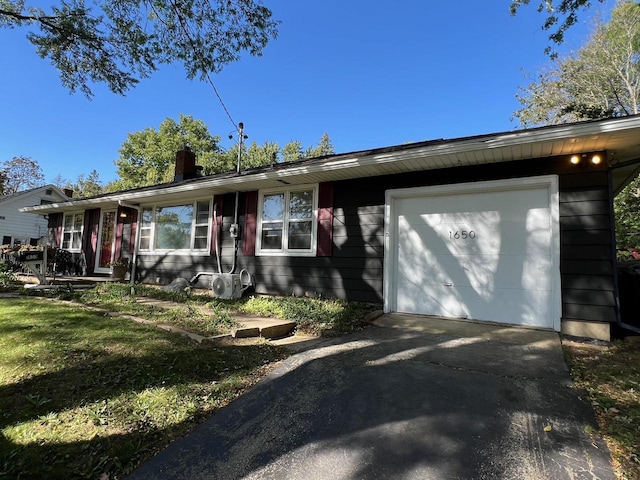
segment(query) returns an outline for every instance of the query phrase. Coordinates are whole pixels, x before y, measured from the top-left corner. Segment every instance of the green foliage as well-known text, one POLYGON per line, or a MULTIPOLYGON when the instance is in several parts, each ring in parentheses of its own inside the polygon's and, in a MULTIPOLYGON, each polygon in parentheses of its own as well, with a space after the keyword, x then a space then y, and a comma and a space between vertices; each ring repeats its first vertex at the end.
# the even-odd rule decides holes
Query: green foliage
POLYGON ((188 145, 196 155, 197 164, 202 167, 202 175, 209 175, 237 170, 238 151, 241 147, 241 169, 246 169, 270 165, 276 163, 293 161, 310 156, 333 154, 333 146, 327 132, 323 135, 317 147, 308 147, 304 153, 299 141, 291 141, 281 149, 276 142, 265 142, 262 146, 253 141, 248 148, 244 142, 226 151, 219 146, 220 137, 211 135, 203 121, 181 114, 178 122, 170 118, 165 119, 157 130, 150 128, 129 135, 120 150, 120 158, 116 161, 118 180, 107 185, 106 190, 112 192, 172 181, 174 177, 176 152, 188 145))
POLYGON ((619 193, 614 200, 616 239, 616 245, 619 250, 625 250, 640 247, 640 177, 637 177, 619 193))
POLYGON ((586 120, 629 115, 638 113, 640 100, 640 6, 628 1, 621 1, 615 8, 608 23, 598 22, 587 43, 572 55, 556 59, 548 70, 539 74, 527 87, 521 87, 517 97, 523 107, 513 114, 523 126, 558 124, 586 120))
MULTIPOLYGON (((630 1, 620 1, 612 12, 611 19, 606 23, 598 23, 588 42, 574 54, 565 58, 557 59, 549 70, 538 75, 537 79, 524 88, 516 95, 523 107, 513 114, 523 126, 558 124, 593 119, 622 116, 640 113, 640 6, 630 1)), ((640 246, 640 200, 638 196, 640 182, 637 178, 614 199, 617 247, 620 251, 640 246)))
POLYGON ((62 84, 72 92, 79 89, 88 97, 92 96, 91 83, 105 83, 113 93, 122 95, 142 79, 150 76, 162 64, 183 63, 188 78, 206 78, 209 72, 218 73, 225 65, 238 60, 242 51, 259 57, 267 43, 277 36, 277 21, 272 19, 272 12, 261 4, 261 0, 244 0, 240 2, 197 0, 170 1, 152 0, 143 3, 132 0, 107 0, 90 4, 80 0, 66 0, 45 10, 37 3, 29 4, 22 0, 0 0, 0 27, 25 29, 29 40, 42 58, 48 58, 59 71, 62 84))
POLYGON ((334 147, 328 134, 325 132, 321 138, 320 141, 316 147, 308 147, 305 156, 310 158, 315 157, 324 156, 334 154, 334 147))
POLYGON ((64 300, 74 300, 77 298, 76 291, 71 283, 69 282, 56 286, 53 291, 53 295, 58 298, 64 300))
POLYGON ((196 154, 199 164, 204 166, 208 173, 223 171, 229 167, 225 161, 218 165, 218 160, 222 151, 218 144, 220 137, 211 135, 205 123, 190 116, 180 114, 178 122, 168 117, 161 123, 158 129, 148 128, 142 131, 129 134, 119 151, 120 157, 115 161, 119 178, 114 184, 109 186, 109 191, 114 191, 167 182, 173 180, 176 153, 187 145, 196 154))
POLYGON ((99 173, 94 168, 86 177, 84 174, 80 174, 77 178, 76 182, 72 183, 68 182, 64 187, 73 190, 74 194, 74 198, 84 198, 96 196, 104 193, 105 187, 99 179, 99 173))
POLYGON ((0 291, 14 290, 18 286, 17 281, 14 273, 10 270, 0 269, 0 291))
POLYGON ((368 325, 365 321, 366 315, 377 307, 372 305, 333 299, 285 297, 267 297, 251 296, 233 301, 226 301, 218 300, 211 303, 217 307, 224 306, 246 313, 260 316, 273 317, 295 321, 299 330, 306 333, 330 336, 346 334, 360 329, 368 325))
POLYGON ((282 161, 286 163, 298 160, 303 158, 302 143, 299 141, 291 141, 283 147, 281 152, 282 156, 282 161))
MULTIPOLYGON (((538 0, 537 11, 540 13, 545 12, 546 18, 542 26, 543 30, 552 31, 549 35, 549 40, 558 45, 564 41, 564 35, 578 20, 578 12, 591 6, 591 0, 538 0)), ((531 0, 512 0, 510 6, 511 15, 515 15, 520 8, 531 3, 531 0)), ((553 57, 556 55, 553 47, 549 46, 544 51, 553 57)), ((605 0, 597 0, 601 3, 605 0)))
MULTIPOLYGON (((307 158, 333 154, 335 150, 328 133, 324 133, 317 146, 309 146, 303 150, 302 145, 300 141, 291 141, 280 148, 277 142, 269 142, 259 145, 255 142, 251 143, 248 149, 243 148, 242 155, 242 169, 271 165, 277 163, 285 163, 307 158)), ((238 147, 236 146, 228 152, 237 160, 238 147)))
POLYGON ((268 165, 278 163, 279 145, 274 142, 266 142, 260 146, 255 142, 252 142, 247 151, 241 166, 243 169, 268 165))

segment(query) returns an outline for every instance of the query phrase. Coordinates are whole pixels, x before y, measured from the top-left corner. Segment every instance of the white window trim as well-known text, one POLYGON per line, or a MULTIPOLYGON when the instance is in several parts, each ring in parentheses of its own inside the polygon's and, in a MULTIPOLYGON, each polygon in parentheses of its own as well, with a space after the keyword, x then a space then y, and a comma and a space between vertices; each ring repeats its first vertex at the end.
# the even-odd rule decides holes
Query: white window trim
POLYGON ((277 256, 300 257, 316 257, 317 247, 318 202, 319 184, 306 184, 304 185, 294 185, 284 188, 276 188, 261 190, 258 193, 257 224, 256 228, 255 251, 255 256, 277 256), (311 229, 311 247, 309 250, 289 249, 286 247, 287 243, 288 230, 289 200, 291 192, 313 189, 311 229), (262 218, 263 202, 264 196, 279 193, 285 193, 285 217, 283 227, 283 248, 278 250, 268 249, 262 249, 262 218))
POLYGON ((64 213, 62 221, 62 230, 60 240, 60 248, 72 252, 77 253, 82 251, 82 246, 84 231, 84 219, 85 211, 77 211, 73 212, 64 213), (80 248, 73 248, 73 234, 78 231, 74 229, 75 223, 75 217, 78 215, 82 215, 82 224, 80 228, 80 248), (64 240, 65 232, 69 232, 71 234, 70 239, 70 243, 69 248, 64 248, 64 240), (72 216, 72 226, 71 230, 65 230, 66 220, 68 216, 72 216))
POLYGON ((142 239, 142 234, 138 235, 138 255, 155 255, 159 254, 166 255, 181 255, 188 254, 191 256, 209 256, 212 236, 212 208, 213 202, 212 198, 199 198, 190 203, 193 207, 193 215, 191 221, 191 228, 190 247, 183 249, 155 249, 156 223, 155 225, 156 212, 158 208, 171 207, 184 205, 188 205, 190 202, 169 202, 142 206, 140 213, 140 219, 138 223, 141 233, 143 229, 150 229, 149 243, 150 249, 143 249, 139 246, 142 239), (207 243, 206 248, 196 250, 194 249, 196 225, 201 226, 205 224, 196 224, 197 210, 197 203, 208 203, 207 230, 207 243), (143 228, 142 217, 143 210, 152 209, 152 216, 151 225, 143 228))

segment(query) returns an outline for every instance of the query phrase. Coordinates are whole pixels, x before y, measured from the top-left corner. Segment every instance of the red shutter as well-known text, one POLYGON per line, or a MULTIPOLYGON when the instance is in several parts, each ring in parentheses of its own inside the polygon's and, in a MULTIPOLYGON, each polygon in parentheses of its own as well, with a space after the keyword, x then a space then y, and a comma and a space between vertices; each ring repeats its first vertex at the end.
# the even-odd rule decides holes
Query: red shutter
POLYGON ((319 185, 318 200, 318 223, 317 246, 316 256, 332 256, 332 237, 333 215, 333 184, 329 183, 322 183, 319 185))
POLYGON ((62 239, 63 213, 57 213, 49 214, 49 218, 48 225, 50 232, 53 236, 54 244, 61 249, 62 245, 62 239))
POLYGON ((212 216, 212 236, 210 244, 210 250, 211 254, 215 254, 216 238, 218 243, 218 248, 220 248, 222 240, 221 233, 222 233, 223 217, 223 195, 216 195, 213 197, 215 217, 212 216))
POLYGON ((129 212, 128 220, 131 226, 129 237, 129 253, 132 254, 134 253, 136 237, 138 222, 138 211, 135 209, 130 209, 129 212))
POLYGON ((255 253, 257 222, 258 192, 256 191, 246 192, 246 201, 243 243, 243 255, 253 256, 255 253))
POLYGON ((99 240, 98 235, 101 213, 101 209, 92 209, 84 211, 84 224, 83 241, 85 257, 87 265, 87 271, 92 274, 94 270, 97 249, 99 240))

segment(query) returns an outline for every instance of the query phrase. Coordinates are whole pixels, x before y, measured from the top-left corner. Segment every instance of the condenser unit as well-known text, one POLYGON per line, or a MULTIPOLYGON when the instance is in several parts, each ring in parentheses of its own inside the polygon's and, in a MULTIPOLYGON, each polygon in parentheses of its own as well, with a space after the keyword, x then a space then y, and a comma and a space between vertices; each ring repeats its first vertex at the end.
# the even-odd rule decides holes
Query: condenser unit
POLYGON ((222 273, 217 273, 212 275, 212 295, 216 298, 227 299, 240 298, 243 292, 246 288, 243 287, 240 274, 222 273))

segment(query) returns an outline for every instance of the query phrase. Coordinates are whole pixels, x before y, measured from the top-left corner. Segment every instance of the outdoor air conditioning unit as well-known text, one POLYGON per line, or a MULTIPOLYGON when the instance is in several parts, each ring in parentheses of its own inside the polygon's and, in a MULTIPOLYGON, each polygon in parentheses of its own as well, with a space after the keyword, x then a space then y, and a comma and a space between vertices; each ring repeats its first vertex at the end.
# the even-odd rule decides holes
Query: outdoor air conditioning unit
POLYGON ((240 298, 246 287, 243 287, 240 274, 222 273, 213 274, 211 286, 212 286, 212 295, 216 298, 227 299, 240 298))

